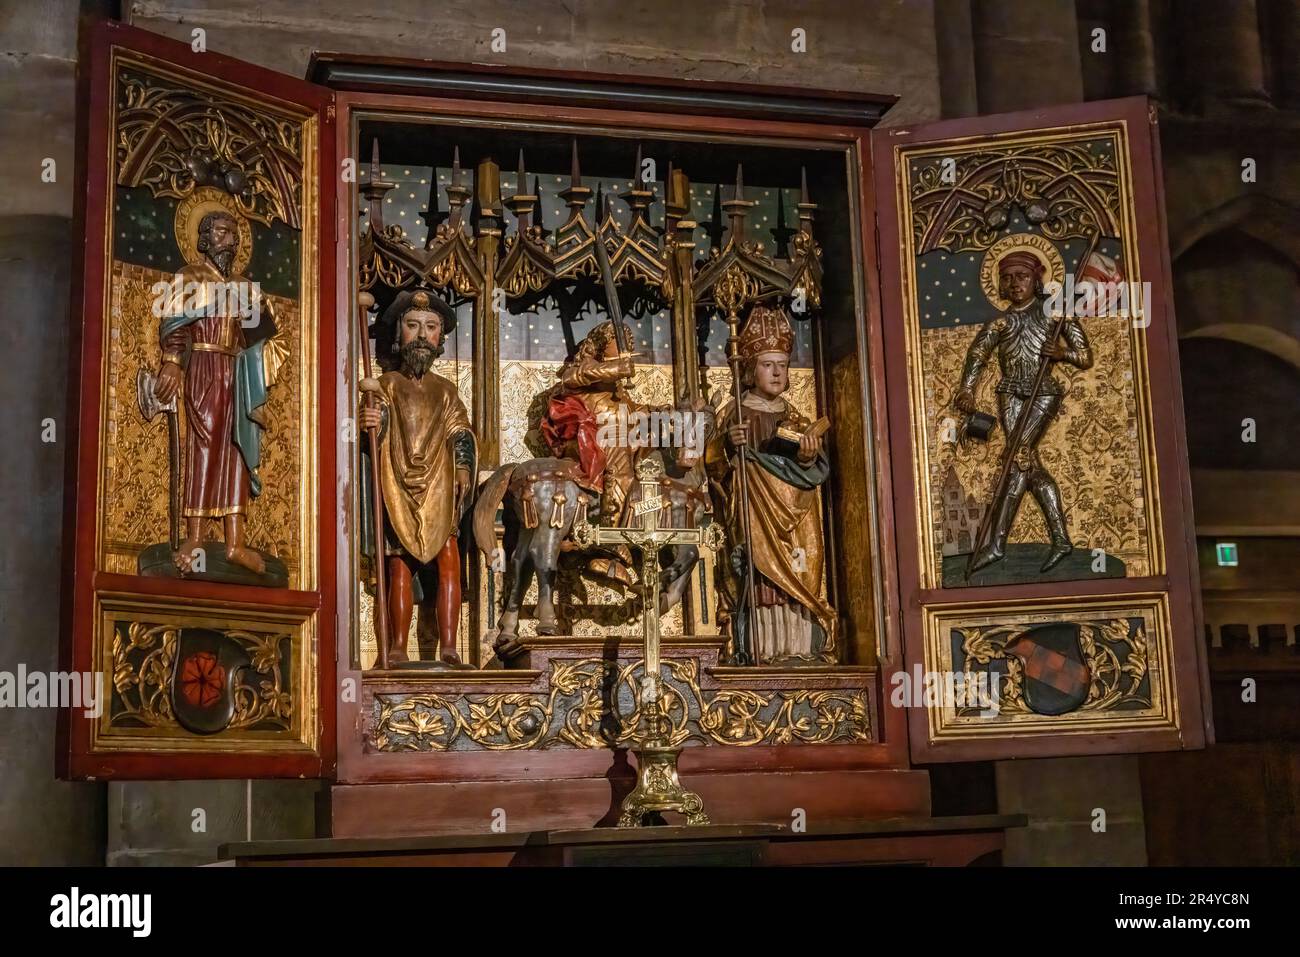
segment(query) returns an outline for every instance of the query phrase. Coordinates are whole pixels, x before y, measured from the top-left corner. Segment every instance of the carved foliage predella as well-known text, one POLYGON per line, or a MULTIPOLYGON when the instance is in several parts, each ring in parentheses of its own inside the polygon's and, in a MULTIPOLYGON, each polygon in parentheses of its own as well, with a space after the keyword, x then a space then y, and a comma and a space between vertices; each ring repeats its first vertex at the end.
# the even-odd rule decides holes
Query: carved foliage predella
MULTIPOLYGON (((634 743, 642 715, 637 693, 644 662, 587 658, 555 662, 548 691, 473 694, 383 693, 375 695, 371 741, 377 751, 401 751, 591 749, 625 747, 634 743)), ((669 725, 668 739, 671 746, 690 744, 741 746, 871 741, 868 693, 860 688, 811 689, 701 688, 697 659, 669 659, 663 663, 663 710, 669 725)))
MULTIPOLYGON (((1089 677, 1086 696, 1071 712, 1077 714, 1152 708, 1152 693, 1148 677, 1152 661, 1152 651, 1145 627, 1139 620, 1135 628, 1126 617, 1077 623, 1079 657, 1089 677)), ((1029 714, 1035 710, 1025 694, 1026 667, 1024 658, 1007 650, 1028 632, 1026 626, 1018 624, 958 628, 965 670, 986 666, 995 661, 1005 662, 1006 676, 1000 689, 999 714, 1006 717, 1029 714)))

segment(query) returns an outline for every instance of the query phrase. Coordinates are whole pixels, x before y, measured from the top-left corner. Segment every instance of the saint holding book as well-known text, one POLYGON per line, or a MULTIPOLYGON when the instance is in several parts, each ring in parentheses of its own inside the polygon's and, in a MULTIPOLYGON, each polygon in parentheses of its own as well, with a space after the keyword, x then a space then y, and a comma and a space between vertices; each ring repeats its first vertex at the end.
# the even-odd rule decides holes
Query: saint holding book
POLYGON ((829 460, 821 440, 827 424, 824 419, 812 424, 792 408, 783 396, 789 388, 789 361, 795 335, 783 308, 755 305, 739 338, 743 393, 739 408, 731 396, 718 409, 719 430, 710 444, 706 461, 723 499, 721 512, 727 524, 728 540, 739 544, 724 572, 734 628, 744 630, 753 622, 753 640, 738 641, 737 646, 756 649, 760 663, 796 660, 821 660, 834 646, 836 611, 824 598, 824 550, 820 487, 830 475, 829 460), (754 593, 752 615, 744 598, 745 558, 742 548, 748 548, 753 565, 754 593), (746 457, 747 504, 740 499, 738 468, 740 454, 746 457))

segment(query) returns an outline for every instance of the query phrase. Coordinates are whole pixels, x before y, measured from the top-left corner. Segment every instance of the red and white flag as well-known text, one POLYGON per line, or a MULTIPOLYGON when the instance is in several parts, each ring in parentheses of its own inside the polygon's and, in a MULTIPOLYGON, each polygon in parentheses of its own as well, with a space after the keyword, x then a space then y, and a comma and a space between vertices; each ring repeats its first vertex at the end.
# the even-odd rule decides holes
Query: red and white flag
POLYGON ((1121 291, 1120 284, 1123 280, 1122 265, 1115 259, 1100 252, 1093 252, 1085 263, 1074 288, 1075 314, 1086 316, 1110 315, 1115 313, 1121 291))
POLYGON ((1123 280, 1123 268, 1117 260, 1100 252, 1093 252, 1085 264, 1080 276, 1080 286, 1086 283, 1105 282, 1119 282, 1123 280))

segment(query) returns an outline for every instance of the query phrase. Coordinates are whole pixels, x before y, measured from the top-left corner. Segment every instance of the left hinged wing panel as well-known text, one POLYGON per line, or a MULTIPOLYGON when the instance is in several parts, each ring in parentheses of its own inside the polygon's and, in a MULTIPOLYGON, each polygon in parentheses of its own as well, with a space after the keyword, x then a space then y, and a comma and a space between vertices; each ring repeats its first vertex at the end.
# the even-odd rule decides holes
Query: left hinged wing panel
POLYGON ((333 163, 334 104, 327 89, 115 23, 99 23, 81 38, 77 218, 83 242, 74 298, 70 409, 73 433, 65 505, 62 684, 59 763, 63 776, 141 778, 310 776, 327 774, 333 762, 333 627, 333 554, 324 507, 334 472, 333 392, 320 381, 333 308, 333 189, 322 190, 324 166, 333 163))

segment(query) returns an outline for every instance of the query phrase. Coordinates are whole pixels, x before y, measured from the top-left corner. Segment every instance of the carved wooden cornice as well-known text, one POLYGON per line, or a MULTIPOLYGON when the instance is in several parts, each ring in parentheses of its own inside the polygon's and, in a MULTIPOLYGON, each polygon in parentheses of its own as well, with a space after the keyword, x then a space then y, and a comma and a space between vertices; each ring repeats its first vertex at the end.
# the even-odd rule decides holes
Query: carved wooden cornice
POLYGON ((160 80, 124 70, 119 81, 116 153, 119 186, 148 188, 153 196, 183 199, 202 186, 213 186, 230 195, 241 212, 250 219, 268 225, 278 220, 295 229, 301 228, 300 217, 303 163, 300 124, 212 93, 181 86, 165 86, 160 80))
POLYGON ((538 193, 526 193, 527 176, 522 149, 519 158, 517 180, 519 191, 504 203, 514 214, 518 224, 517 234, 505 238, 506 253, 496 271, 496 285, 505 291, 507 297, 517 299, 544 294, 554 280, 556 273, 553 251, 544 238, 542 228, 531 221, 540 198, 538 193))

